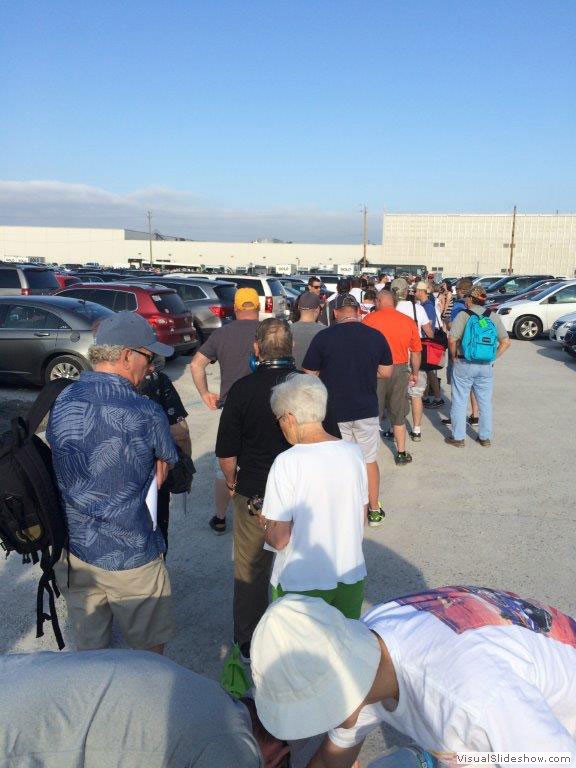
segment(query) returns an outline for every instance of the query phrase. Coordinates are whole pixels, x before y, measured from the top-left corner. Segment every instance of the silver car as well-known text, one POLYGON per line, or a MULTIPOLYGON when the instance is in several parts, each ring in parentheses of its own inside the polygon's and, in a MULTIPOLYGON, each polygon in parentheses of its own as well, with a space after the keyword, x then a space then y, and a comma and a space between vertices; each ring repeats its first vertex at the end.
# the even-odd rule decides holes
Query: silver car
POLYGON ((0 296, 0 377, 3 381, 20 385, 26 383, 41 385, 57 378, 77 379, 82 371, 90 368, 88 357, 88 348, 93 342, 93 328, 96 323, 113 314, 112 310, 92 302, 57 296, 0 296))
POLYGON ((28 264, 15 264, 0 262, 0 295, 12 296, 49 295, 59 290, 60 286, 52 269, 47 267, 28 264))

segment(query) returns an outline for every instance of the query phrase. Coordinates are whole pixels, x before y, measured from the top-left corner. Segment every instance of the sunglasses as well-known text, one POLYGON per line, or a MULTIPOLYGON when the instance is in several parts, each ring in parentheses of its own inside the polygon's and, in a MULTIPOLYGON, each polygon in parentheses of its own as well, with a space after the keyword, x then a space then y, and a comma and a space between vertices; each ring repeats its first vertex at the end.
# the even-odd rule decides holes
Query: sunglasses
POLYGON ((311 288, 316 289, 321 289, 321 284, 315 284, 311 285, 311 288))
POLYGON ((139 354, 146 358, 148 365, 152 365, 154 361, 155 355, 151 353, 144 352, 140 350, 132 348, 129 348, 130 350, 139 354))

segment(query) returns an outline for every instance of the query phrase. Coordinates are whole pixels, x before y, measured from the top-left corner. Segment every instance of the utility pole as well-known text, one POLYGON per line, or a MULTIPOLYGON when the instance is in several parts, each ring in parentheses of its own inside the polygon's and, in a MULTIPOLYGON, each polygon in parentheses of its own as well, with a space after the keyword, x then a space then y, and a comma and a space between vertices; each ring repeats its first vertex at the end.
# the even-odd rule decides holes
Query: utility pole
POLYGON ((151 222, 152 218, 152 212, 149 210, 147 213, 148 223, 149 245, 149 258, 150 268, 152 268, 153 264, 152 234, 151 222))
POLYGON ((362 261, 363 265, 363 269, 366 269, 367 261, 367 209, 366 205, 362 205, 363 219, 363 256, 362 261))
POLYGON ((512 228, 511 235, 508 274, 511 275, 513 274, 513 259, 515 244, 515 236, 516 214, 517 208, 515 204, 513 211, 512 228))

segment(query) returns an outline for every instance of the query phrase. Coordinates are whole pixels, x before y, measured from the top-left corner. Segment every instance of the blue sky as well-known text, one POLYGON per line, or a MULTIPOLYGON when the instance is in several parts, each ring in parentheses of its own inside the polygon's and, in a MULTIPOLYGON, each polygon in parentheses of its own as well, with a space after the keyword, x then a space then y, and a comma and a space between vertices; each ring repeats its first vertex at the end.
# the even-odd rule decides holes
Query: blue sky
POLYGON ((149 2, 20 2, 4 4, 0 13, 1 84, 0 223, 144 227, 144 209, 153 208, 155 227, 203 239, 250 239, 267 235, 298 241, 353 242, 361 232, 360 203, 369 206, 370 238, 380 241, 382 211, 506 211, 516 204, 522 212, 573 210, 576 190, 575 148, 576 2, 560 0, 424 0, 291 0, 287 2, 149 2))

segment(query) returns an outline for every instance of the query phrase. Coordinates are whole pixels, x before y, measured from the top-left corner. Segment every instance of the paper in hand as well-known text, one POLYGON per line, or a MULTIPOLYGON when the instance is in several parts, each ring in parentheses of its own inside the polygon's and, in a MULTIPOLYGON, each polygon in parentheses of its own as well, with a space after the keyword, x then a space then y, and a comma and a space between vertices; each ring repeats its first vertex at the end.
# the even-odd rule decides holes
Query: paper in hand
POLYGON ((146 496, 146 502, 152 521, 154 531, 157 529, 157 507, 158 487, 155 473, 146 496))

